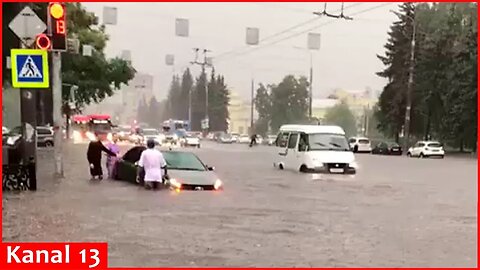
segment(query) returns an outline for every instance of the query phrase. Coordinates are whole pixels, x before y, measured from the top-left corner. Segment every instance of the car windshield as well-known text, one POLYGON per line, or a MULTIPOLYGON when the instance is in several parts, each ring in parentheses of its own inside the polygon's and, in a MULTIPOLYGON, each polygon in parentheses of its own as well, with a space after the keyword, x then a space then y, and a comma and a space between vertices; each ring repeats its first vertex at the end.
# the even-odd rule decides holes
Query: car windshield
POLYGON ((141 154, 146 148, 142 146, 136 146, 138 147, 134 147, 125 153, 122 159, 128 162, 133 163, 137 162, 140 158, 141 154))
POLYGON ((269 135, 268 138, 271 139, 276 139, 277 136, 273 135, 269 135))
POLYGON ((349 151, 350 149, 348 142, 345 136, 338 134, 328 134, 322 133, 320 134, 308 134, 308 138, 307 138, 310 151, 320 150, 341 151, 349 151))
POLYGON ((143 131, 144 135, 151 136, 158 135, 158 131, 153 129, 146 129, 144 130, 143 131))
POLYGON ((173 170, 183 170, 202 171, 206 171, 205 167, 198 157, 192 153, 186 152, 176 152, 173 151, 169 152, 163 152, 163 155, 167 164, 167 168, 173 170))
POLYGON ((434 143, 430 143, 429 142, 428 147, 441 147, 442 145, 440 143, 436 142, 434 143))
POLYGON ((391 147, 399 147, 399 144, 394 142, 392 142, 387 144, 391 147))
POLYGON ((362 144, 368 144, 369 142, 369 140, 367 139, 359 139, 359 143, 362 144))

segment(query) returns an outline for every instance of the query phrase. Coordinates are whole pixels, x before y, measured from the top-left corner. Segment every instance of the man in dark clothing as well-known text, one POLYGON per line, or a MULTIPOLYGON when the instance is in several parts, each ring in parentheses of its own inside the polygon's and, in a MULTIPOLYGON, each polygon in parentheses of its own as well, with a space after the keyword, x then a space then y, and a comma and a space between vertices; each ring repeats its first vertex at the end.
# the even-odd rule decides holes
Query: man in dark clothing
POLYGON ((94 136, 96 136, 95 140, 91 141, 89 144, 87 152, 87 159, 89 163, 90 167, 90 173, 92 177, 93 181, 97 176, 99 180, 103 180, 103 173, 102 169, 101 162, 102 151, 106 153, 111 156, 117 156, 117 154, 113 152, 106 148, 98 138, 97 134, 94 136))
POLYGON ((254 134, 251 136, 251 139, 250 146, 252 146, 256 144, 256 140, 257 136, 258 135, 254 134))

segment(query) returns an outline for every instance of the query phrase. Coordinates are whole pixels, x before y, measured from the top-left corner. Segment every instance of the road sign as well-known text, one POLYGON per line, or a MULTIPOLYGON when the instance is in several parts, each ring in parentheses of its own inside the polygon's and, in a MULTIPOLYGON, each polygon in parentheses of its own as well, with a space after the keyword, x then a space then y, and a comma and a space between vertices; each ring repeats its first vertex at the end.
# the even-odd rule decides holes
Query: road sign
POLYGON ((12 85, 15 88, 48 88, 49 86, 48 52, 44 50, 24 49, 12 49, 11 52, 12 85))
POLYGON ((10 22, 9 27, 27 46, 31 46, 35 41, 36 36, 44 32, 47 28, 46 24, 42 21, 30 7, 26 6, 14 19, 10 22))

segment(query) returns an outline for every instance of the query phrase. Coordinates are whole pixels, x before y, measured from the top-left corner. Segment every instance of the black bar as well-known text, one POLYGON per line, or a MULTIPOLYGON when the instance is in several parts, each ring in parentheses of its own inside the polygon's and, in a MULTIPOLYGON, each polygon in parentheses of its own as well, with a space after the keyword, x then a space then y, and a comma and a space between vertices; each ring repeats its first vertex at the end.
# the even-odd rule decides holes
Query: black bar
MULTIPOLYGON (((23 150, 22 156, 23 164, 27 166, 31 164, 36 167, 36 150, 37 146, 36 129, 37 125, 36 116, 37 111, 36 108, 36 98, 37 96, 33 89, 21 89, 21 118, 22 128, 23 150), (29 137, 27 137, 27 129, 31 129, 29 128, 33 128, 33 134, 29 137)), ((30 186, 36 189, 36 169, 30 170, 30 172, 34 175, 30 175, 30 186)))

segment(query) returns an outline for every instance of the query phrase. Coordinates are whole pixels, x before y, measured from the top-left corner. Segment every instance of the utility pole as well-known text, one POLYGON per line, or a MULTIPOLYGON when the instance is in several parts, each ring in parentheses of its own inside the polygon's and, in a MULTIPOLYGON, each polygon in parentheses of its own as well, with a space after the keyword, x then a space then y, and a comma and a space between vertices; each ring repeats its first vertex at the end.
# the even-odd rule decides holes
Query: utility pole
POLYGON ((254 98, 254 80, 252 76, 251 87, 251 100, 250 117, 250 130, 251 134, 254 134, 254 98))
MULTIPOLYGON (((411 117, 412 95, 415 63, 415 42, 416 34, 417 28, 416 30, 415 9, 412 17, 406 15, 406 17, 412 21, 412 34, 410 48, 409 76, 408 80, 406 96, 406 103, 404 125, 404 136, 403 145, 404 153, 407 153, 407 149, 409 148, 410 127, 411 117)), ((396 12, 392 11, 396 14, 396 12)))
POLYGON ((63 121, 62 112, 62 89, 61 66, 61 52, 57 51, 52 51, 52 83, 53 105, 54 136, 54 142, 55 172, 55 176, 59 178, 64 178, 63 157, 63 137, 62 126, 63 121))
MULTIPOLYGON (((193 64, 200 65, 202 69, 202 74, 205 74, 205 117, 204 121, 205 121, 207 125, 206 124, 205 132, 208 132, 209 126, 209 117, 208 110, 209 112, 208 93, 208 80, 206 72, 206 66, 210 66, 212 65, 207 62, 207 53, 212 51, 207 49, 203 49, 203 51, 204 57, 203 62, 199 62, 198 59, 198 52, 201 50, 198 48, 194 48, 195 56, 195 60, 190 63, 193 64)), ((189 108, 189 114, 191 114, 191 91, 190 89, 189 108)))
POLYGON ((310 52, 310 70, 309 95, 309 118, 311 121, 312 117, 312 109, 313 91, 313 58, 311 50, 310 52))

